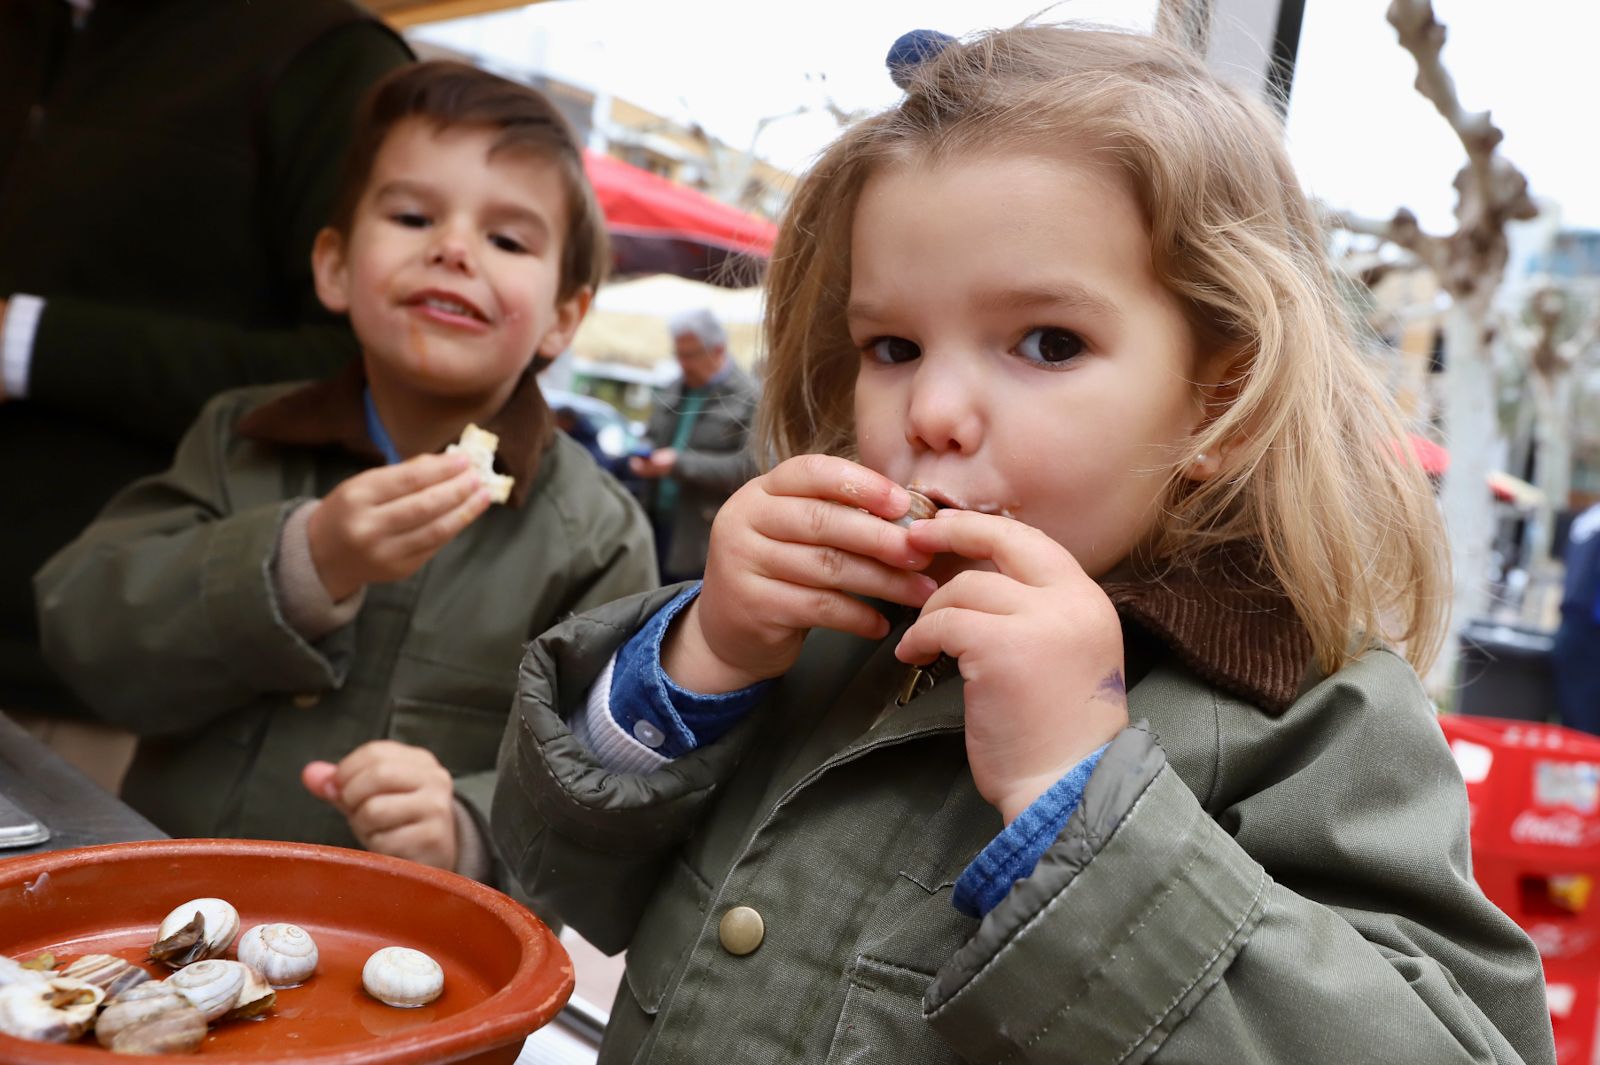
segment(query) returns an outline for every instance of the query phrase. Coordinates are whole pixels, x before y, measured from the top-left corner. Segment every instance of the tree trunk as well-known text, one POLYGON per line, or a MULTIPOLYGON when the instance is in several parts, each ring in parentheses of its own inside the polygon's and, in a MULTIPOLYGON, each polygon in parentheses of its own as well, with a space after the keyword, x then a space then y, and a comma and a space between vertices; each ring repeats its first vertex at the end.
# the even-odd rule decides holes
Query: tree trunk
POLYGON ((1456 298, 1445 315, 1446 387, 1445 429, 1451 457, 1442 492, 1443 513, 1452 549, 1454 588, 1446 643, 1428 678, 1429 691, 1440 699, 1455 689, 1461 634, 1470 620, 1484 616, 1489 603, 1488 564, 1493 532, 1493 507, 1486 481, 1490 469, 1497 429, 1491 354, 1486 338, 1492 289, 1487 285, 1476 295, 1456 298))

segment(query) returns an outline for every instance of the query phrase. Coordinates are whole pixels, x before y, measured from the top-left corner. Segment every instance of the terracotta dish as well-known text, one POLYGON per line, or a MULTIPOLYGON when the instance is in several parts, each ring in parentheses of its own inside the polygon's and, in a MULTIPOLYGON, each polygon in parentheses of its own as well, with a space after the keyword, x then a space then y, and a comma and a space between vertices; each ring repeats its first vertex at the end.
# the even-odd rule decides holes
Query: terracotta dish
POLYGON ((0 1061, 10 1065, 109 1065, 117 1061, 258 1063, 291 1061, 300 1065, 414 1065, 452 1062, 513 1063, 526 1036, 552 1019, 569 998, 574 984, 571 961, 553 933, 526 909, 499 892, 456 875, 402 860, 341 848, 263 841, 202 839, 113 844, 0 860, 0 953, 24 960, 49 950, 62 960, 92 952, 112 953, 162 973, 144 957, 158 923, 171 908, 193 898, 223 897, 237 906, 243 927, 278 921, 300 924, 317 940, 320 956, 317 974, 303 985, 279 991, 275 1007, 260 1019, 215 1024, 197 1055, 125 1059, 86 1040, 66 1045, 27 1042, 0 1035, 0 1061), (410 1010, 385 1006, 363 993, 360 969, 371 952, 390 944, 414 947, 432 956, 445 970, 445 991, 431 1004, 410 1010))

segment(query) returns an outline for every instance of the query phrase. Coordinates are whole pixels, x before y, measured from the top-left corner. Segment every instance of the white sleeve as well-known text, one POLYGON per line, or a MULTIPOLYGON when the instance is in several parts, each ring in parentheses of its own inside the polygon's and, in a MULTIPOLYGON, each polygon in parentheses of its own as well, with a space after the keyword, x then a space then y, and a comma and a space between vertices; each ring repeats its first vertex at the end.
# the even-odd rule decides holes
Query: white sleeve
POLYGON ((17 293, 9 297, 3 322, 0 326, 0 391, 6 399, 24 399, 28 393, 28 382, 35 337, 45 303, 41 297, 17 293))
POLYGON ((670 760, 625 731, 615 720, 609 706, 611 683, 617 654, 613 653, 588 693, 585 706, 575 714, 569 724, 575 738, 605 768, 615 773, 648 774, 666 765, 670 760))

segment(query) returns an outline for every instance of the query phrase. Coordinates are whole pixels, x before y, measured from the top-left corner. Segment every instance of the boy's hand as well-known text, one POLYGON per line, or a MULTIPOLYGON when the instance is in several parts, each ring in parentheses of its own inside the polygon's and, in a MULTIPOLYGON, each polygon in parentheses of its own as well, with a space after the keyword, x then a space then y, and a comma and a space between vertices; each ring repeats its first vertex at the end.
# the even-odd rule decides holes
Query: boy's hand
POLYGON ((367 584, 394 581, 410 576, 490 506, 489 494, 463 454, 422 454, 399 464, 367 470, 340 483, 313 511, 306 525, 310 554, 319 578, 335 602, 344 600, 367 584))
POLYGON ((670 476, 675 468, 679 452, 672 448, 661 448, 653 451, 648 455, 630 457, 629 462, 630 469, 635 475, 649 479, 657 479, 670 476))
POLYGON ((458 857, 452 776, 427 749, 388 740, 377 740, 359 746, 336 765, 325 761, 312 761, 302 769, 302 784, 315 796, 332 804, 345 816, 358 840, 366 849, 453 871, 458 857))
POLYGON ((942 652, 956 658, 963 678, 968 759, 980 794, 1010 822, 1084 757, 1116 736, 1128 723, 1121 626, 1111 601, 1065 548, 1038 530, 1009 518, 966 511, 941 511, 935 518, 914 523, 908 538, 914 549, 992 563, 996 570, 967 570, 952 578, 924 603, 920 617, 902 637, 895 654, 904 662, 927 665, 942 652))
POLYGON ((734 690, 784 673, 793 665, 808 630, 817 625, 876 639, 889 629, 882 614, 853 596, 864 596, 919 607, 937 587, 931 579, 915 571, 929 564, 932 555, 909 545, 906 530, 891 523, 909 508, 907 491, 880 474, 842 458, 808 454, 789 459, 770 472, 745 484, 721 507, 714 521, 702 592, 670 630, 663 648, 663 667, 679 685, 707 694, 734 690))

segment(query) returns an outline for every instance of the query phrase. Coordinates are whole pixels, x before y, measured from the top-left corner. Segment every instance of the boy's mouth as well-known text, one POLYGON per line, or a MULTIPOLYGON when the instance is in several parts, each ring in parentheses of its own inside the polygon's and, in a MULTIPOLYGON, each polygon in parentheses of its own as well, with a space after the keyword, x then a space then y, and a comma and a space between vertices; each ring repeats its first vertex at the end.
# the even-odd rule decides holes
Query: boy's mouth
POLYGON ((413 294, 403 301, 405 306, 418 308, 429 313, 430 317, 440 318, 447 321, 462 320, 483 324, 488 324, 488 316, 473 303, 460 295, 442 290, 429 289, 413 294))

